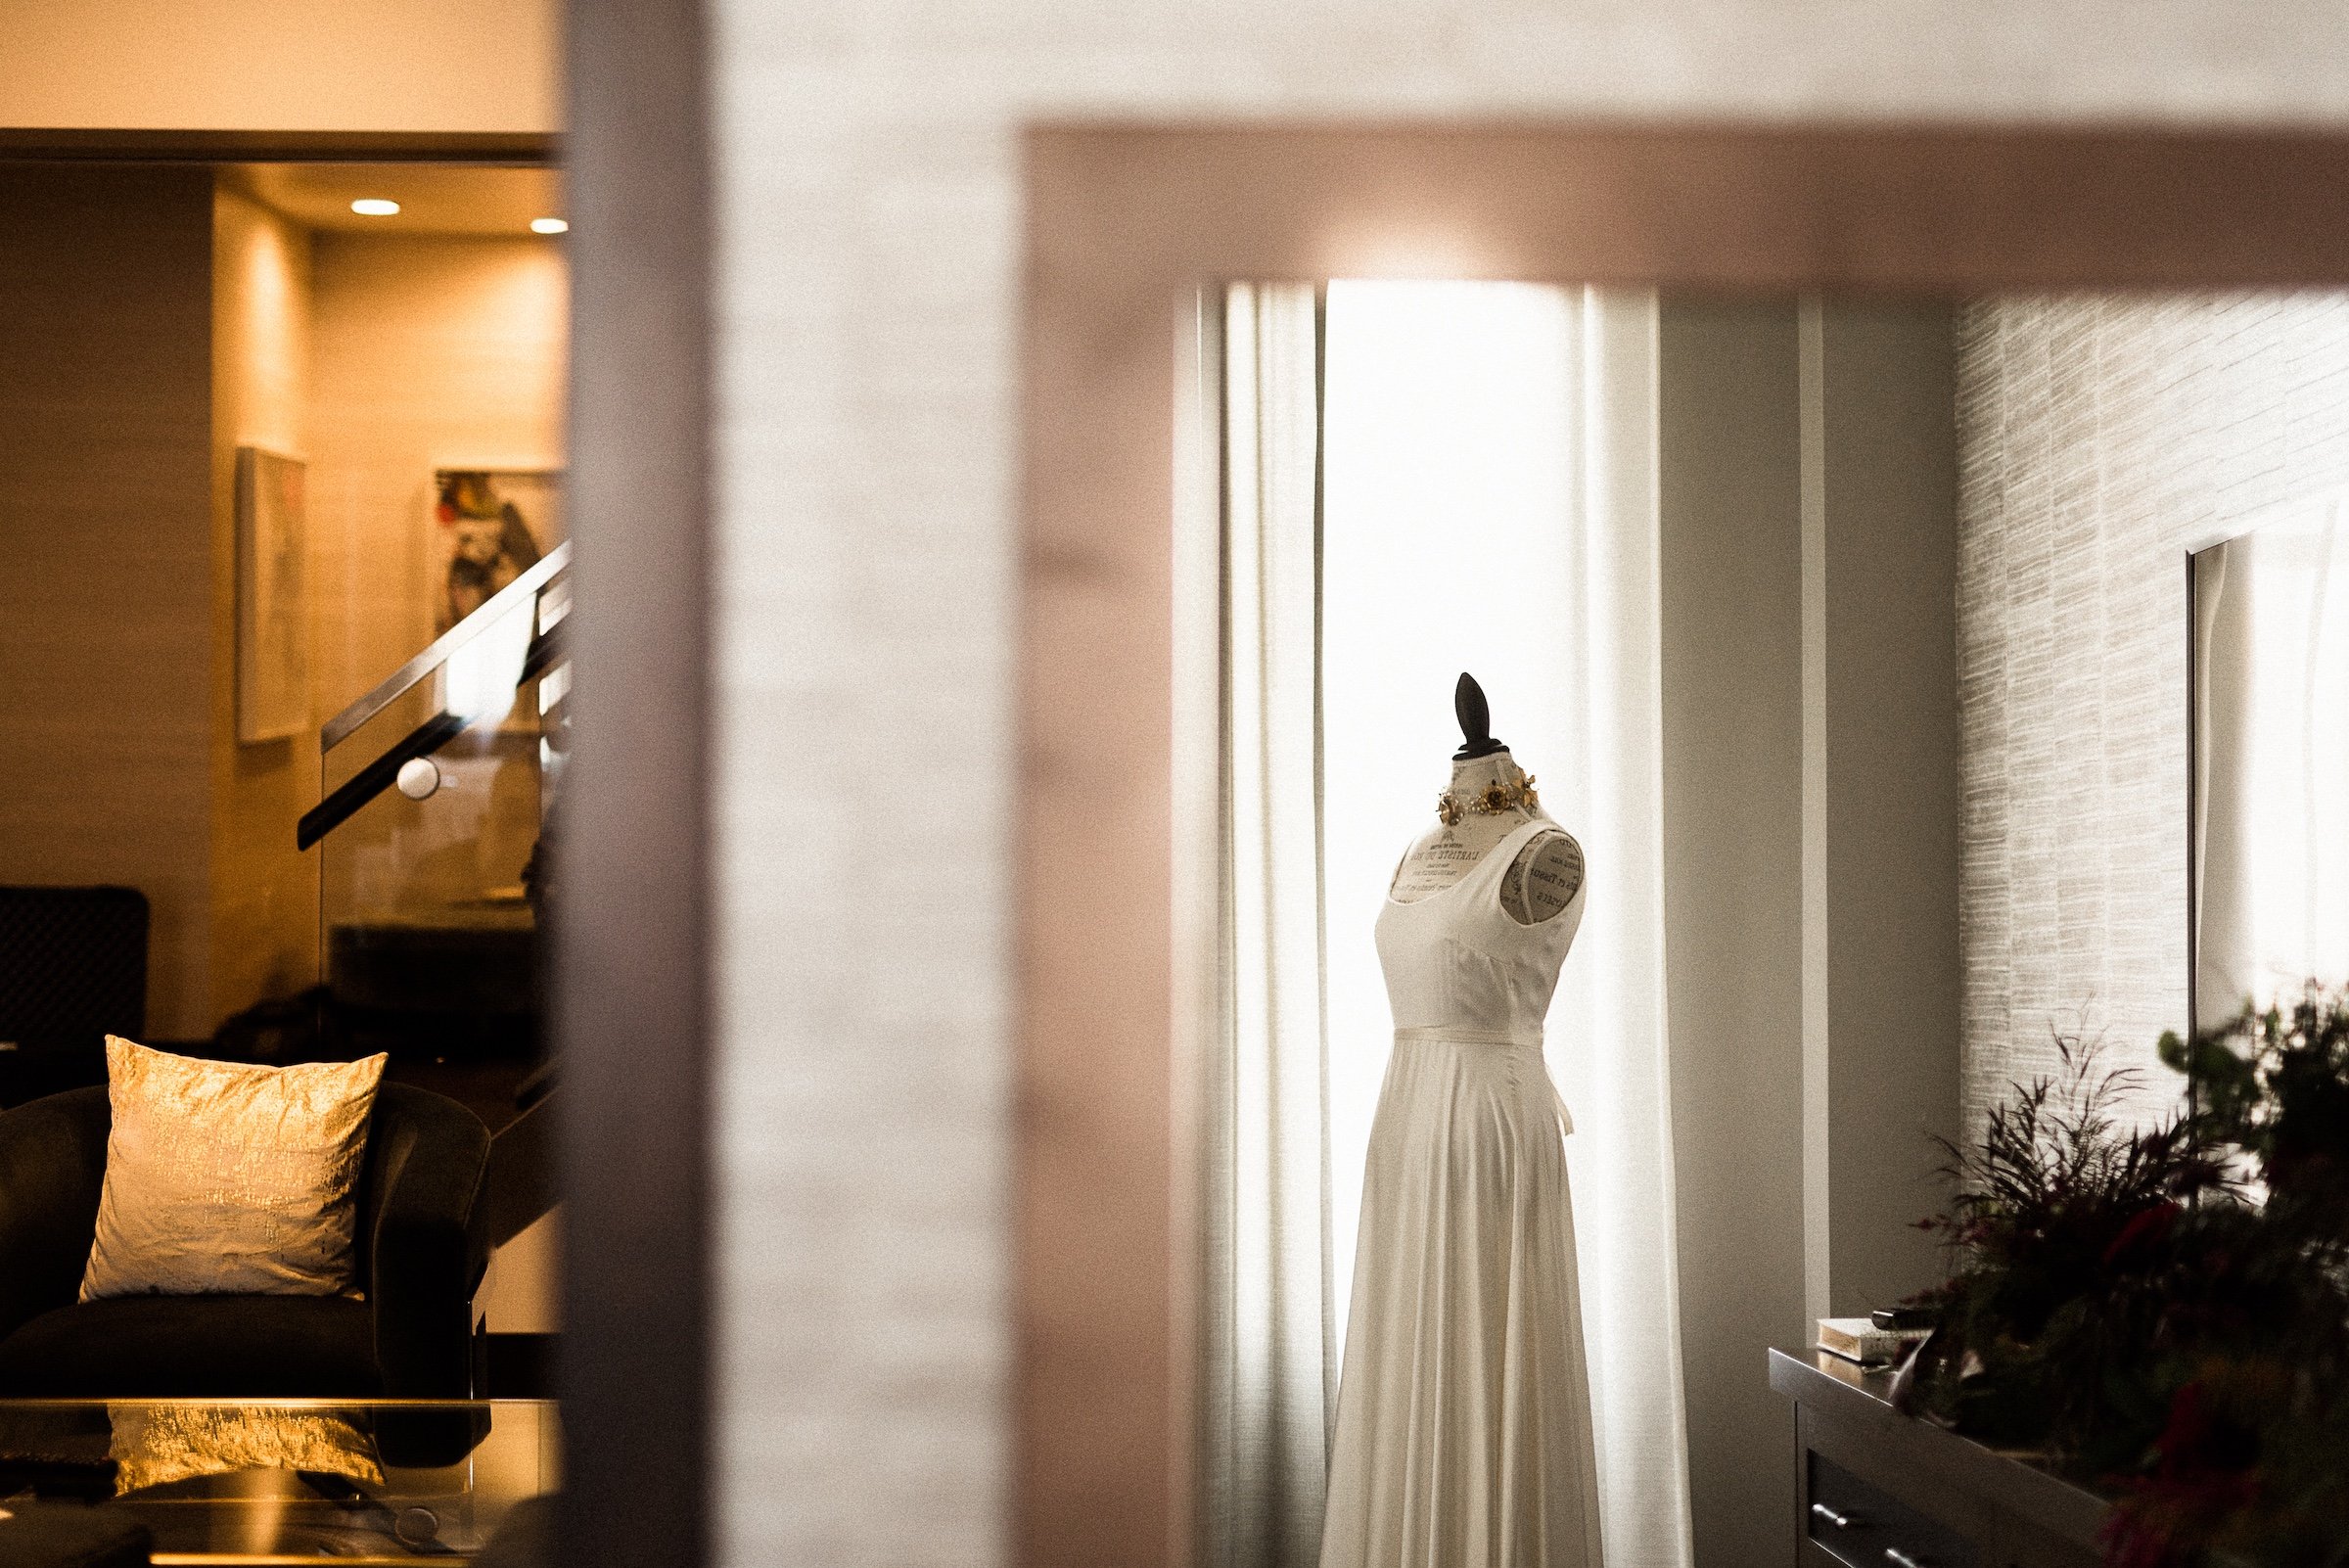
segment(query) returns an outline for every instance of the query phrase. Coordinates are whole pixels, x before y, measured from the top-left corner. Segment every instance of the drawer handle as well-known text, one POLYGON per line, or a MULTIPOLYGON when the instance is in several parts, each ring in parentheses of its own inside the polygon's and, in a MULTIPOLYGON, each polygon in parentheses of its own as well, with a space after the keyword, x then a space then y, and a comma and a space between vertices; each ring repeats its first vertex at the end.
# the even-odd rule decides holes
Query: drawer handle
POLYGON ((1897 1568, 1930 1568, 1930 1563, 1906 1553, 1896 1547, 1884 1547, 1884 1555, 1897 1568))
POLYGON ((1853 1516, 1835 1511, 1823 1502, 1813 1502, 1810 1508, 1813 1515, 1839 1529, 1850 1529, 1856 1522, 1853 1516))

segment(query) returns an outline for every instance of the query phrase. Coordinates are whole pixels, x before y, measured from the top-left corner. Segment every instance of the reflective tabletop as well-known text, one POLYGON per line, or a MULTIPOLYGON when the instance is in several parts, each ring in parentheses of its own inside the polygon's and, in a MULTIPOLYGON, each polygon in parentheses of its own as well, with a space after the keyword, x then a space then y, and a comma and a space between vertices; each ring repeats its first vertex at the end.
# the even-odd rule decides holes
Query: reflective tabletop
POLYGON ((560 1427, 553 1403, 530 1401, 341 1403, 317 1401, 135 1400, 88 1401, 0 1401, 0 1510, 94 1507, 149 1527, 157 1565, 412 1564, 422 1559, 463 1563, 484 1545, 516 1503, 558 1489, 560 1427))

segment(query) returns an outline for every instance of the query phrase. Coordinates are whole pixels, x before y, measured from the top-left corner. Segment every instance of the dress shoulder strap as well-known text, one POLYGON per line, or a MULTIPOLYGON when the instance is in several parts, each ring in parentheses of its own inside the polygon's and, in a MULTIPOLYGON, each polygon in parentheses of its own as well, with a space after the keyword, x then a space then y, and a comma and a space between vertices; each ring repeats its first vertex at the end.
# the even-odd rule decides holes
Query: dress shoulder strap
POLYGON ((1500 881, 1544 829, 1564 831, 1540 818, 1535 818, 1513 829, 1493 847, 1470 873, 1471 877, 1488 874, 1492 877, 1497 891, 1500 881))

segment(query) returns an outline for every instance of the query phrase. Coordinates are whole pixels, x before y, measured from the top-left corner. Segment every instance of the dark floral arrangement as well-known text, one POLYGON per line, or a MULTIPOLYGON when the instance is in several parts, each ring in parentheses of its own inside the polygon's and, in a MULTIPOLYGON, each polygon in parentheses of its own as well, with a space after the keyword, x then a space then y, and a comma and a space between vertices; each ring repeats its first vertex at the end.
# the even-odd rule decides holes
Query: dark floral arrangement
POLYGON ((2117 1499, 2104 1545, 2114 1568, 2179 1568, 2198 1564, 2274 1568, 2349 1565, 2349 992, 2311 988, 2292 1007, 2252 1012, 2189 1041, 2165 1035, 2160 1057, 2195 1083, 2194 1107, 2152 1127, 2124 1127, 2115 1112, 2142 1084, 2130 1069, 2105 1069, 2095 1044, 2059 1036, 2062 1071, 2017 1087, 1967 1148, 1944 1141, 1953 1196, 1944 1214, 1920 1222, 1956 1250, 1956 1273, 1917 1302, 1937 1310, 1939 1330, 1918 1354, 1911 1382, 1918 1410, 1991 1444, 2035 1449, 2117 1499))

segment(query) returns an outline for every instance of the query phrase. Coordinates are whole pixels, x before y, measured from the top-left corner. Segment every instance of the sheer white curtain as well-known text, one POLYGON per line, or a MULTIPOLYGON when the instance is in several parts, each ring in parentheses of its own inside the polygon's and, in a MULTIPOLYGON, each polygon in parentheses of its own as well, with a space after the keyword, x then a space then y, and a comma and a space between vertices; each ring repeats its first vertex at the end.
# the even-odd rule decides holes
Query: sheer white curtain
POLYGON ((1332 1320, 1319 801, 1318 300, 1313 286, 1233 286, 1221 300, 1222 350, 1222 927, 1223 1026, 1207 1088, 1204 1561, 1219 1568, 1310 1568, 1317 1553, 1337 1361, 1332 1320))
POLYGON ((1589 291, 1579 300, 1577 353, 1582 467, 1570 528, 1579 594, 1568 612, 1570 731, 1553 810, 1578 831, 1590 861, 1588 910, 1549 1020, 1549 1067, 1577 1120, 1569 1142, 1608 1556, 1611 1568, 1686 1568, 1691 1551, 1677 1266, 1674 1165, 1670 1115, 1663 912, 1656 306, 1654 295, 1589 291))
POLYGON ((1368 1133, 1392 1031, 1370 933, 1399 854, 1428 822, 1457 738, 1450 698, 1458 671, 1474 671, 1491 697, 1495 726, 1589 853, 1589 910, 1549 1020, 1549 1066, 1576 1120, 1570 1149, 1608 1559, 1613 1568, 1683 1568, 1689 1559, 1663 1008, 1653 298, 1520 284, 1332 283, 1316 339, 1311 290, 1235 288, 1224 299, 1225 1031, 1210 1100, 1206 1530, 1211 1561, 1311 1563, 1368 1133))

